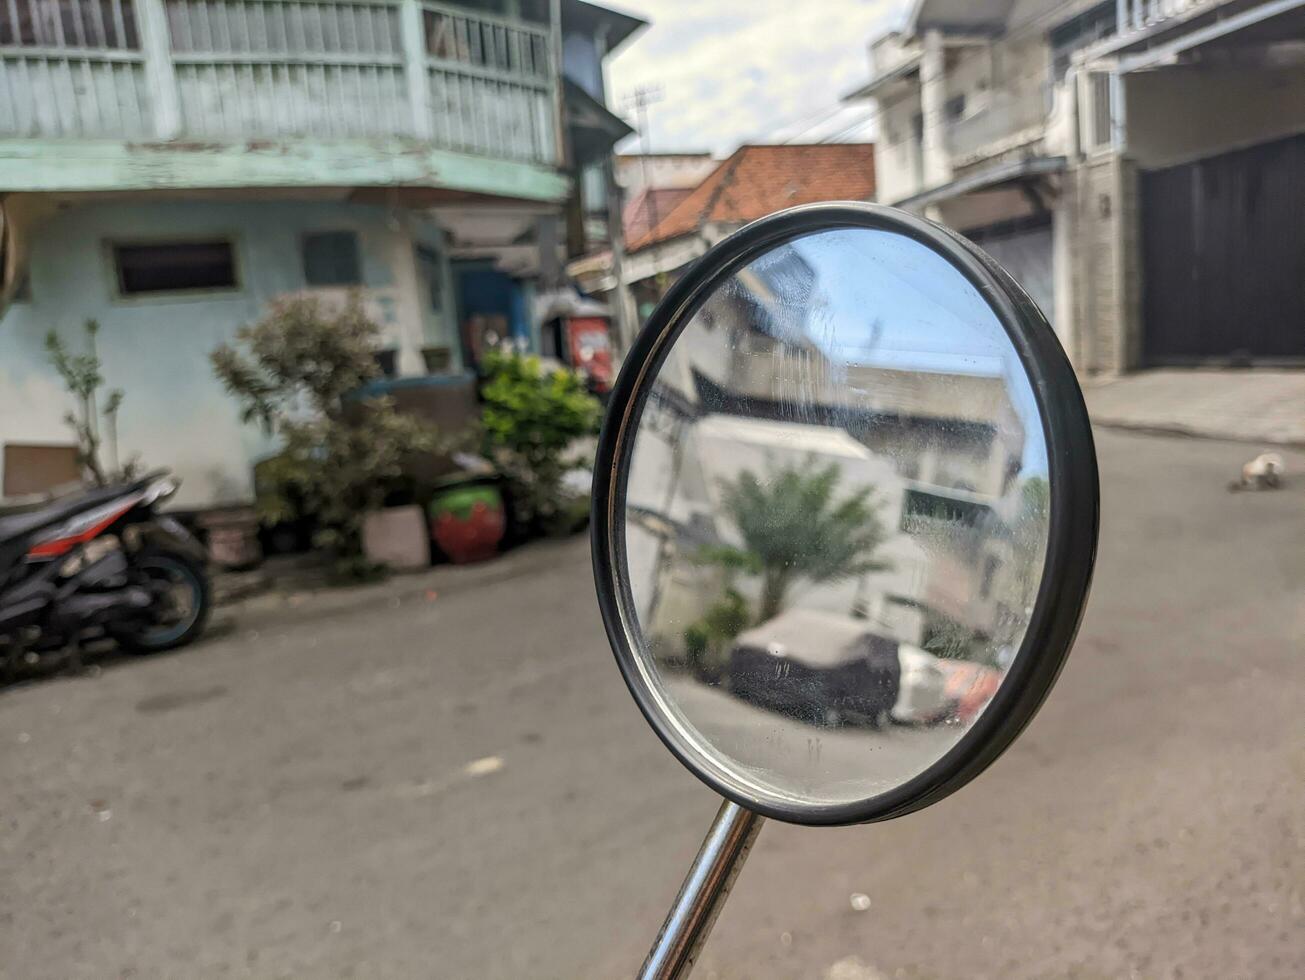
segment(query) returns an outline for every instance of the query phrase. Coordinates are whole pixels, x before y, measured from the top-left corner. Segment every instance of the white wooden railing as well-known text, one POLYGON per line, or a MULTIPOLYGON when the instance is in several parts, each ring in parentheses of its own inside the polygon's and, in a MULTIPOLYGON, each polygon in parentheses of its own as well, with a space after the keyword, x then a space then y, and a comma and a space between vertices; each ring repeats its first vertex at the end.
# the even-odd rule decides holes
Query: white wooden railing
POLYGON ((556 72, 548 27, 418 0, 0 0, 0 136, 35 138, 88 137, 186 139, 404 137, 474 154, 544 163, 556 161, 556 72))
POLYGON ((430 2, 423 2, 423 35, 425 42, 427 111, 431 135, 439 145, 500 157, 550 160, 556 157, 552 63, 549 33, 543 28, 529 27, 515 21, 478 14, 430 2))
POLYGON ((0 134, 32 136, 146 136, 152 129, 138 26, 131 0, 0 0, 0 134))
POLYGON ((1129 34, 1146 30, 1166 21, 1184 17, 1200 8, 1212 7, 1222 0, 1117 0, 1118 36, 1123 37, 1129 34))

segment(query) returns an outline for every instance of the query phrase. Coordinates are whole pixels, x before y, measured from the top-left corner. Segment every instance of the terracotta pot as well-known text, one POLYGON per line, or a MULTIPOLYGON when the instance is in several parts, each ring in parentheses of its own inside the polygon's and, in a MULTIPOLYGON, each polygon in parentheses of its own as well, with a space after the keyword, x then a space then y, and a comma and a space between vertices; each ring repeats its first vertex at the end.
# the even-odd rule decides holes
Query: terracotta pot
POLYGON ((496 555, 506 528, 505 512, 501 495, 497 489, 483 485, 460 487, 441 492, 433 500, 430 506, 432 538, 450 560, 459 564, 485 560, 496 555))

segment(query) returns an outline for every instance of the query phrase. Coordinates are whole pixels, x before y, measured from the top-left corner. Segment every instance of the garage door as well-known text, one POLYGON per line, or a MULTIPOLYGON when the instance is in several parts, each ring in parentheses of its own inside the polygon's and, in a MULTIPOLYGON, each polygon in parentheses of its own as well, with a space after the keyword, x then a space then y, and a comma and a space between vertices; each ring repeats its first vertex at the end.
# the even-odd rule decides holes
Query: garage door
POLYGON ((1023 288, 1035 301, 1049 320, 1053 317, 1054 298, 1052 228, 1049 219, 1028 219, 1017 222, 1012 222, 964 231, 965 235, 989 253, 1023 288))
POLYGON ((1305 136, 1298 136, 1166 169, 1142 173, 1141 196, 1144 356, 1153 365, 1207 362, 1305 361, 1305 136))

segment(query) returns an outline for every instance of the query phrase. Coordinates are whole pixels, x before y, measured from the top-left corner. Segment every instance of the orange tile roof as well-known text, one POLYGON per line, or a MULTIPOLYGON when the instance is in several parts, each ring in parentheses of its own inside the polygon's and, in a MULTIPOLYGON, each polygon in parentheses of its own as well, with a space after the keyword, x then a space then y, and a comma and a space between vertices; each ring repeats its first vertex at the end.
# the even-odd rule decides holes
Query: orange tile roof
POLYGON ((660 223, 661 218, 669 215, 678 203, 692 193, 693 188, 643 188, 626 203, 623 215, 623 230, 627 241, 639 239, 648 234, 654 220, 660 223))
POLYGON ((629 237, 629 249, 633 252, 659 242, 686 235, 711 222, 744 223, 788 207, 830 200, 872 200, 875 189, 873 144, 869 143, 823 144, 742 145, 660 221, 657 226, 639 237, 629 237))

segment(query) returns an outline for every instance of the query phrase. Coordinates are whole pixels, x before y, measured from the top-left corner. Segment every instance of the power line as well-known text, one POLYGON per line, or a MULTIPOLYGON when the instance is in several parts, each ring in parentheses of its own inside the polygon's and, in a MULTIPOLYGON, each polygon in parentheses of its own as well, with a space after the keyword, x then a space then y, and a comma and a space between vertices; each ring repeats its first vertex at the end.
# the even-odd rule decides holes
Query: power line
POLYGON ((826 105, 804 112, 791 118, 784 122, 773 125, 755 134, 745 142, 753 143, 764 142, 766 137, 804 122, 814 117, 822 117, 816 120, 816 124, 827 119, 843 108, 845 104, 840 102, 832 106, 826 105))
MULTIPOLYGON (((834 117, 846 107, 842 104, 839 104, 820 113, 815 121, 805 126, 796 133, 784 140, 784 143, 791 143, 797 140, 797 138, 834 117)), ((774 132, 788 128, 781 126, 771 131, 774 132)))
POLYGON ((873 112, 867 116, 857 121, 843 129, 829 136, 827 136, 817 141, 819 143, 833 143, 838 141, 844 136, 872 122, 877 122, 879 112, 873 112))

